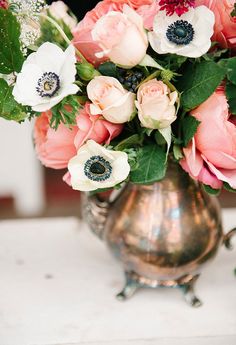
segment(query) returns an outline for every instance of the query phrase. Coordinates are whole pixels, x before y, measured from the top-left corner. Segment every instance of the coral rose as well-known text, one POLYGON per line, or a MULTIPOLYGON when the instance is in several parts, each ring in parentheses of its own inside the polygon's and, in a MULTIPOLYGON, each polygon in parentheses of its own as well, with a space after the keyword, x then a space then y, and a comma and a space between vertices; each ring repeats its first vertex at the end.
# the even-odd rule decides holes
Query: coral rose
POLYGON ((160 81, 154 79, 142 84, 139 88, 137 97, 136 106, 138 109, 138 114, 140 121, 144 127, 154 129, 162 129, 167 127, 176 120, 176 109, 175 104, 178 98, 178 93, 175 91, 171 92, 167 85, 160 81))
POLYGON ((214 94, 206 101, 190 113, 201 122, 192 142, 184 151, 185 157, 181 163, 182 167, 195 178, 205 184, 209 185, 213 188, 220 188, 222 185, 222 181, 228 183, 232 188, 236 189, 236 126, 231 120, 226 97, 223 88, 218 88, 214 94))
POLYGON ((89 139, 93 140, 100 144, 104 143, 109 144, 111 140, 119 135, 123 129, 123 125, 117 124, 112 123, 106 120, 102 119, 100 115, 91 115, 90 111, 90 107, 91 103, 87 102, 84 108, 79 112, 79 116, 77 116, 77 121, 78 132, 75 138, 75 145, 77 150, 81 146, 89 139))
POLYGON ((40 115, 36 120, 34 130, 35 147, 37 155, 43 165, 50 168, 57 169, 62 169, 67 167, 68 162, 76 153, 76 148, 74 144, 74 140, 78 130, 75 126, 71 130, 62 124, 61 123, 56 131, 51 128, 49 124, 51 116, 51 112, 45 112, 40 115))
POLYGON ((134 102, 135 98, 135 94, 127 91, 121 84, 118 80, 112 77, 98 76, 93 79, 87 86, 87 91, 89 99, 94 103, 90 106, 90 110, 93 115, 101 115, 107 120, 113 123, 121 124, 130 121, 135 109, 134 102))
POLYGON ((103 119, 99 116, 92 116, 89 111, 89 103, 87 103, 83 109, 81 109, 76 119, 77 126, 74 126, 70 129, 62 124, 61 123, 56 131, 49 126, 51 116, 50 112, 41 113, 41 116, 36 119, 34 131, 35 144, 38 157, 44 166, 56 169, 61 169, 66 168, 70 159, 76 155, 77 151, 87 140, 91 139, 100 144, 105 143, 109 144, 112 139, 119 135, 123 127, 122 125, 113 124, 103 119))
POLYGON ((211 41, 216 41, 224 48, 236 48, 236 17, 232 17, 231 14, 234 8, 235 0, 196 0, 196 6, 203 5, 207 6, 210 10, 214 12, 215 16, 214 34, 211 41))

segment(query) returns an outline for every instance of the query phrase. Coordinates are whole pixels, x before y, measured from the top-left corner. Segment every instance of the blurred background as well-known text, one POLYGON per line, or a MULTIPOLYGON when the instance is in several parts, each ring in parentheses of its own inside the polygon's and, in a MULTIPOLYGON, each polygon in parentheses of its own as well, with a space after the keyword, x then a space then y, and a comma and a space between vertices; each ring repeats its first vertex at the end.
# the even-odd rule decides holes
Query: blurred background
MULTIPOLYGON (((32 131, 33 123, 17 124, 0 118, 0 215, 0 219, 34 217, 42 217, 65 216, 79 215, 80 197, 80 193, 73 190, 61 180, 66 171, 48 169, 43 167, 37 159, 33 146, 32 131)), ((86 12, 94 7, 98 1, 94 0, 87 0, 73 1, 65 0, 77 17, 81 20, 86 12)), ((236 195, 231 193, 223 192, 220 197, 220 201, 223 207, 236 207, 236 195)), ((49 5, 52 2, 48 1, 49 5)))

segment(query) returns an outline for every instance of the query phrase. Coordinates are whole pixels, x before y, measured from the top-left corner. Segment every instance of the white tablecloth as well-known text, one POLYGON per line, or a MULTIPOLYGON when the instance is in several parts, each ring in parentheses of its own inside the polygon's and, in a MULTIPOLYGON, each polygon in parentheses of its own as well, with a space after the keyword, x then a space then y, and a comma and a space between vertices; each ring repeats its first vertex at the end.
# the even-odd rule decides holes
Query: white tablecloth
MULTIPOLYGON (((120 345, 236 345, 236 279, 233 274, 233 270, 236 266, 236 250, 228 253, 223 247, 214 262, 207 267, 197 285, 197 293, 204 303, 203 307, 196 309, 190 308, 184 301, 180 291, 175 289, 141 290, 131 299, 125 302, 118 302, 113 296, 123 287, 123 271, 103 244, 90 233, 84 224, 74 218, 8 221, 0 221, 0 345, 75 345, 79 344, 120 345)), ((236 225, 236 208, 224 211, 225 232, 236 225)))

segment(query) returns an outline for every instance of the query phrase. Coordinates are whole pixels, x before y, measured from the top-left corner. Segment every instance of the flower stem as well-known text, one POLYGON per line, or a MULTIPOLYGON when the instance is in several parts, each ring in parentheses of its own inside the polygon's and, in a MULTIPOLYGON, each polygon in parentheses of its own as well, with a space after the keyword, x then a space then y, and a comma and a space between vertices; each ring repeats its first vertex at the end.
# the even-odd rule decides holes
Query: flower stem
MULTIPOLYGON (((53 19, 47 15, 43 13, 40 13, 39 16, 45 19, 51 23, 51 24, 55 26, 55 27, 59 32, 67 44, 70 45, 71 43, 71 41, 65 33, 59 24, 53 19)), ((87 60, 85 58, 77 48, 75 47, 76 54, 80 57, 83 62, 87 62, 87 60)))

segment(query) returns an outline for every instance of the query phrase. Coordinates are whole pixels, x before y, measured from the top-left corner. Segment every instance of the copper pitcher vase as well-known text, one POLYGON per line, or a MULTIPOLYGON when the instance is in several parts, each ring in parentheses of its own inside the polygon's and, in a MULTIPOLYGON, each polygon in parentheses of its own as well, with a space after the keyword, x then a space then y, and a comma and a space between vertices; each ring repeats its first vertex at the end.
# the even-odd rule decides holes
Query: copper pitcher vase
POLYGON ((154 288, 162 286, 171 287, 179 287, 183 291, 186 301, 191 305, 196 307, 201 305, 201 301, 194 295, 194 285, 206 263, 213 259, 223 242, 229 249, 231 236, 236 233, 236 228, 227 235, 223 236, 220 207, 217 198, 207 194, 196 181, 192 180, 177 163, 170 161, 168 167, 166 176, 162 181, 149 185, 136 185, 128 183, 114 200, 108 201, 101 200, 98 196, 83 195, 83 213, 92 230, 105 241, 112 252, 122 263, 126 277, 126 283, 124 289, 116 296, 120 299, 125 299, 133 295, 136 290, 141 287, 150 287, 154 288))

